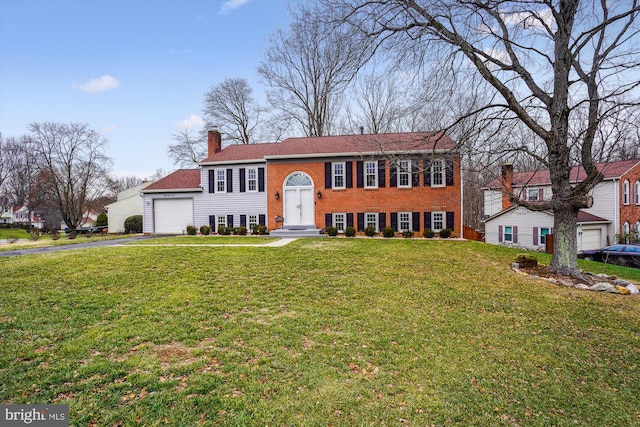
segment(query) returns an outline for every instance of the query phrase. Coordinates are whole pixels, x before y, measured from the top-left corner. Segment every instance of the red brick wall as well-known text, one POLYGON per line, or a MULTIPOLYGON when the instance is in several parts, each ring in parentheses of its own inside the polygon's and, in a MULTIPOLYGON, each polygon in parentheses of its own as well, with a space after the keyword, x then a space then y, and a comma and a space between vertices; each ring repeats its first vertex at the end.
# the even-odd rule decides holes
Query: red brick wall
POLYGON ((635 193, 635 186, 637 181, 640 181, 640 165, 636 165, 636 167, 632 169, 624 175, 622 176, 619 184, 620 198, 620 232, 622 232, 622 228, 625 222, 630 223, 630 229, 634 229, 636 222, 640 221, 640 202, 636 200, 635 193), (626 179, 629 183, 629 204, 626 206, 623 202, 623 184, 626 179))
POLYGON ((323 196, 319 199, 315 196, 315 223, 318 228, 325 228, 325 213, 349 212, 354 214, 354 223, 357 222, 356 216, 357 212, 387 212, 387 225, 390 225, 390 212, 421 212, 420 223, 420 234, 425 229, 422 212, 443 211, 454 212, 454 231, 456 236, 461 236, 460 223, 461 223, 460 164, 459 159, 454 160, 454 186, 432 187, 423 185, 422 175, 419 187, 405 188, 390 187, 389 161, 386 162, 386 187, 374 189, 357 188, 356 171, 356 162, 353 160, 353 188, 341 189, 325 189, 324 172, 324 160, 289 163, 268 163, 267 168, 268 214, 268 226, 270 230, 276 228, 275 216, 283 216, 283 183, 287 176, 293 172, 300 171, 309 175, 314 182, 314 194, 320 191, 323 196), (280 194, 280 199, 276 200, 274 195, 277 190, 280 194))

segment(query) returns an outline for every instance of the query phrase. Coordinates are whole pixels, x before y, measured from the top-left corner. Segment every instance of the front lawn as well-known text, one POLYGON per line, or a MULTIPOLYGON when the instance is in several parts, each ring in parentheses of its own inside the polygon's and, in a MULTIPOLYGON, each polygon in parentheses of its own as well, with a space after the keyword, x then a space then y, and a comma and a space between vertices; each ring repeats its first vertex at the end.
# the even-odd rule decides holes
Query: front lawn
MULTIPOLYGON (((640 422, 640 297, 579 291, 516 275, 509 267, 516 250, 470 242, 400 239, 301 239, 283 247, 112 247, 0 259, 0 401, 7 403, 60 403, 70 405, 71 426, 200 425, 245 426, 261 425, 340 426, 369 425, 550 426, 631 426, 640 422)), ((637 273, 620 267, 621 275, 637 273)))

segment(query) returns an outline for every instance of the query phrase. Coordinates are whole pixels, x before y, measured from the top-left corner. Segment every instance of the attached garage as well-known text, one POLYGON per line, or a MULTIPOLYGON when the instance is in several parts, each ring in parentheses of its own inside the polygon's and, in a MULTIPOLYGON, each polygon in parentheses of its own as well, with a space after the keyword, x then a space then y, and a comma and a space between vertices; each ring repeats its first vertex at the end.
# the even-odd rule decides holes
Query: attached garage
POLYGON ((581 247, 578 249, 584 250, 600 249, 603 246, 601 242, 602 231, 600 227, 595 229, 582 229, 582 236, 581 247))
POLYGON ((159 234, 182 234, 186 229, 187 225, 194 225, 193 208, 193 199, 189 198, 171 199, 154 199, 154 233, 159 234))

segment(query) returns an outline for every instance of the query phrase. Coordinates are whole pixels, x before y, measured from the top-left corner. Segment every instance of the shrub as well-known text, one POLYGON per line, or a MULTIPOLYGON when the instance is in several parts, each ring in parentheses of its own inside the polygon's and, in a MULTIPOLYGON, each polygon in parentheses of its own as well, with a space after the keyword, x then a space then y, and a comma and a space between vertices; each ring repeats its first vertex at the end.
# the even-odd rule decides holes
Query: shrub
POLYGON ((402 236, 405 238, 413 238, 414 236, 414 232, 410 230, 406 230, 402 231, 402 236))
POLYGON ((125 234, 142 233, 143 227, 143 219, 142 215, 134 215, 127 218, 124 223, 124 230, 125 234))
POLYGON ((241 226, 237 228, 237 234, 240 235, 244 236, 248 234, 247 233, 248 231, 246 226, 241 226))
POLYGON ((60 235, 58 231, 59 230, 54 230, 51 232, 51 236, 52 240, 56 241, 60 239, 60 235))
POLYGON ((337 236, 338 232, 338 230, 337 228, 332 226, 328 226, 326 229, 326 233, 330 236, 337 236))
POLYGON ((441 238, 449 238, 451 235, 452 231, 449 229, 442 229, 441 231, 440 229, 439 236, 441 238))
POLYGON ((346 228, 344 233, 346 237, 354 237, 356 234, 356 230, 355 228, 350 226, 346 228))
POLYGON ((426 238, 432 238, 435 236, 435 232, 432 229, 428 228, 424 230, 423 235, 426 238))
POLYGON ((389 226, 385 227, 382 230, 383 237, 389 238, 390 237, 394 237, 395 233, 395 231, 393 227, 387 227, 389 226))
POLYGON ((34 228, 29 234, 29 236, 30 240, 34 241, 38 241, 40 239, 41 235, 40 231, 38 228, 34 228))
POLYGON ((211 227, 207 225, 202 225, 199 230, 202 235, 209 235, 211 232, 211 227))
POLYGON ((265 235, 268 234, 267 227, 263 225, 262 225, 257 224, 253 226, 253 234, 265 235))
POLYGON ((365 227, 364 232, 366 236, 371 237, 375 236, 376 235, 376 231, 375 227, 370 225, 370 226, 365 227))
POLYGON ((522 253, 516 255, 515 260, 519 265, 521 267, 533 267, 537 266, 538 262, 536 257, 530 254, 522 253))
POLYGON ((103 212, 99 214, 96 220, 95 225, 97 227, 104 227, 108 225, 108 217, 106 213, 103 212))
POLYGON ((74 229, 73 231, 70 231, 67 235, 68 239, 75 239, 77 237, 77 233, 74 229))
POLYGON ((195 226, 191 225, 187 225, 186 227, 186 231, 187 235, 188 235, 192 236, 197 234, 197 230, 195 226))
POLYGON ((220 235, 230 235, 232 230, 228 227, 223 225, 219 225, 218 228, 217 233, 220 235))

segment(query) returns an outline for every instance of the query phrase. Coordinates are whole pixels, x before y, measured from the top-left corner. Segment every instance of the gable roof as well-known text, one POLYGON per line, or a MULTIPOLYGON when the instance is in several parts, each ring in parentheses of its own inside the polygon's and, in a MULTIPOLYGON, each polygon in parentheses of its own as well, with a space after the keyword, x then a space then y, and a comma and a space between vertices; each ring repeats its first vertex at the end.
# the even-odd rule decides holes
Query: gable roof
POLYGON ((182 192, 201 191, 200 184, 201 184, 200 171, 199 169, 180 169, 160 179, 143 189, 142 190, 143 193, 152 192, 159 192, 171 190, 172 191, 184 191, 182 192))
POLYGON ((331 155, 363 155, 398 154, 410 152, 426 153, 436 151, 440 152, 456 149, 456 144, 452 139, 441 132, 414 132, 410 133, 367 134, 315 137, 289 138, 279 143, 270 143, 239 145, 230 145, 202 160, 200 164, 246 161, 258 161, 295 158, 323 157, 331 155))
MULTIPOLYGON (((606 219, 581 210, 578 211, 577 222, 578 224, 583 223, 592 223, 597 222, 610 223, 611 221, 606 219)), ((515 210, 519 208, 528 209, 523 206, 513 205, 489 217, 484 219, 483 222, 487 222, 515 210)), ((550 210, 545 210, 543 211, 537 211, 553 217, 553 212, 550 210)))
MULTIPOLYGON (((597 169, 604 175, 604 180, 618 179, 630 170, 640 164, 640 160, 627 160, 607 163, 600 163, 596 164, 597 169)), ((526 186, 551 185, 550 173, 549 170, 539 170, 541 171, 519 172, 513 174, 513 187, 526 186)), ((570 179, 573 184, 586 178, 586 173, 582 166, 576 166, 571 168, 570 179)), ((498 178, 491 181, 486 187, 491 188, 500 188, 502 185, 502 180, 498 178)))

